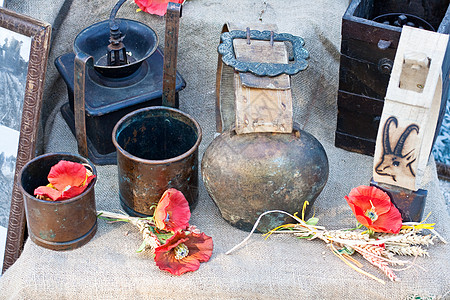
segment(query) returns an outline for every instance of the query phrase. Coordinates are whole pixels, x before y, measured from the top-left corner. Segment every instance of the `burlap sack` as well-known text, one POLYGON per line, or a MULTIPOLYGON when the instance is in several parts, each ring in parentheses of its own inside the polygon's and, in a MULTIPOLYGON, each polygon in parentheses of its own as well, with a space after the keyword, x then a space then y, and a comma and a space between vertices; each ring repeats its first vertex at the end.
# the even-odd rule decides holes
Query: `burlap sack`
MULTIPOLYGON (((412 299, 416 296, 432 299, 448 297, 449 285, 448 245, 438 242, 429 249, 430 257, 417 258, 411 268, 398 272, 401 282, 387 282, 383 285, 352 270, 335 257, 322 241, 299 240, 291 236, 274 236, 265 241, 260 235, 254 235, 247 244, 230 255, 224 254, 248 234, 231 227, 224 220, 201 184, 198 204, 190 221, 214 239, 214 252, 209 263, 203 263, 198 271, 177 277, 157 269, 150 254, 135 252, 142 240, 135 227, 122 223, 110 224, 100 221, 97 235, 82 248, 66 252, 55 252, 37 246, 28 239, 20 259, 0 278, 0 298, 5 299, 261 299, 269 298, 288 299, 412 299)), ((224 22, 276 23, 280 32, 287 32, 303 37, 311 54, 308 69, 292 78, 295 120, 322 143, 327 153, 330 165, 330 176, 325 188, 313 207, 320 224, 332 229, 354 226, 356 221, 343 197, 354 187, 369 183, 373 158, 334 148, 334 134, 337 114, 336 101, 338 78, 341 18, 348 4, 347 0, 290 1, 190 0, 184 5, 180 31, 178 69, 188 84, 180 94, 180 108, 195 118, 203 128, 203 140, 200 147, 201 155, 213 139, 215 126, 215 76, 219 35, 224 22)), ((70 51, 75 35, 86 26, 106 19, 116 0, 93 1, 75 0, 54 41, 48 69, 46 103, 54 112, 46 121, 46 152, 59 151, 76 152, 76 142, 58 111, 58 107, 67 100, 65 84, 57 75, 53 62, 57 56, 70 51)), ((433 212, 428 221, 437 223, 436 228, 445 239, 449 240, 450 220, 439 188, 433 161, 430 161, 427 176, 428 197, 425 212, 433 212)), ((117 166, 99 166, 96 193, 97 208, 103 210, 119 210, 117 166)), ((135 12, 136 5, 129 0, 119 12, 119 16, 141 21, 156 29, 163 44, 165 18, 135 12)), ((365 270, 383 279, 384 274, 365 262, 365 270)), ((43 5, 44 10, 51 5, 47 2, 26 1, 32 5, 43 5)))

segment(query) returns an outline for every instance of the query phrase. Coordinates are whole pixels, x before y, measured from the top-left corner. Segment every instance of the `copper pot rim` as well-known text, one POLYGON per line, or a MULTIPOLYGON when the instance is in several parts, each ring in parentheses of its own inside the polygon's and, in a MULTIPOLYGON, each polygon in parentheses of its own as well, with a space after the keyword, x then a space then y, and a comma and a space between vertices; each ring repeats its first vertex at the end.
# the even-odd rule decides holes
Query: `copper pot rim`
POLYGON ((156 165, 167 164, 177 162, 182 160, 190 156, 197 151, 201 142, 202 138, 202 130, 199 124, 193 117, 186 113, 178 109, 164 106, 153 106, 136 110, 129 113, 120 119, 116 124, 112 132, 112 140, 116 150, 126 157, 140 163, 151 165, 156 165), (144 159, 136 156, 130 153, 124 149, 120 146, 116 139, 117 131, 122 124, 128 119, 133 116, 141 113, 154 110, 171 111, 179 114, 187 118, 194 124, 197 131, 197 139, 195 143, 189 150, 185 152, 180 155, 167 159, 161 160, 154 160, 144 159))
POLYGON ((52 156, 61 155, 68 156, 72 156, 77 158, 90 166, 92 170, 92 172, 95 177, 89 184, 87 188, 80 194, 74 197, 67 199, 55 201, 51 201, 47 200, 39 199, 27 192, 20 183, 18 184, 22 194, 27 196, 30 200, 42 203, 46 203, 49 205, 64 205, 78 200, 86 195, 93 189, 95 184, 97 180, 97 172, 94 164, 88 159, 82 156, 76 154, 65 152, 53 152, 49 153, 43 154, 34 158, 25 164, 20 171, 18 177, 19 182, 22 177, 23 172, 29 165, 42 158, 52 156))

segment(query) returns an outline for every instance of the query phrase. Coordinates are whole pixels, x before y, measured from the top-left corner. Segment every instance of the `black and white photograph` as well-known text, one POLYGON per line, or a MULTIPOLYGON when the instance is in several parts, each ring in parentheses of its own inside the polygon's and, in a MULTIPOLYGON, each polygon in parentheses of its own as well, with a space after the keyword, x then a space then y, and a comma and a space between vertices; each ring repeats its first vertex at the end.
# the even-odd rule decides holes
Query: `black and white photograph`
POLYGON ((19 137, 19 131, 14 130, 0 124, 0 137, 1 135, 0 144, 0 192, 0 226, 7 227, 11 197, 13 187, 16 159, 19 137))
POLYGON ((0 137, 0 226, 7 227, 14 179, 15 166, 18 146, 22 113, 31 43, 31 38, 17 33, 4 28, 0 28, 0 137))
POLYGON ((22 112, 26 81, 27 72, 31 43, 31 38, 14 32, 4 28, 0 28, 0 125, 6 126, 15 130, 20 131, 21 114, 22 112))

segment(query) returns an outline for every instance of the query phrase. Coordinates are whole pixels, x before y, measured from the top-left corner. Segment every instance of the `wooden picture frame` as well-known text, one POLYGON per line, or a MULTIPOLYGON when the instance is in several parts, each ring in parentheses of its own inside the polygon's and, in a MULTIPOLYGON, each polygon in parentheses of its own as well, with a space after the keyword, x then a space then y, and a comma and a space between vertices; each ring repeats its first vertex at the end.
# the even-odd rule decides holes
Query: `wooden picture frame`
MULTIPOLYGON (((18 147, 16 159, 10 209, 7 232, 7 237, 3 264, 2 273, 14 263, 21 253, 24 244, 26 223, 25 213, 22 195, 17 184, 19 172, 24 165, 36 155, 36 141, 38 137, 38 132, 44 85, 44 81, 46 70, 50 44, 51 28, 50 24, 17 13, 0 7, 0 29, 4 32, 10 32, 14 38, 16 35, 20 40, 20 36, 29 37, 30 41, 29 52, 29 58, 27 64, 25 84, 25 89, 23 97, 23 108, 21 113, 20 130, 18 141, 18 147)), ((3 44, 0 55, 6 55, 5 44, 9 49, 11 46, 4 36, 2 37, 0 43, 3 44)), ((18 52, 22 49, 18 45, 18 49, 15 53, 21 58, 25 56, 18 52)))

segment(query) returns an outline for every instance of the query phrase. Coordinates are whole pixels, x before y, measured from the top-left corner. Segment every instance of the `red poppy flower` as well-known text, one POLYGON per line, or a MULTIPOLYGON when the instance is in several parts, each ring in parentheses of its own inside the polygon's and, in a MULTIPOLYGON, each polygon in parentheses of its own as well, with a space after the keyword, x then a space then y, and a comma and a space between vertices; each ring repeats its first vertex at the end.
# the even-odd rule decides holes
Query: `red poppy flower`
POLYGON ((152 14, 154 14, 162 16, 166 14, 168 2, 178 3, 182 3, 185 1, 183 0, 135 0, 135 2, 139 7, 142 11, 152 14))
POLYGON ((156 225, 159 229, 169 231, 175 232, 180 230, 184 230, 189 224, 189 220, 191 215, 188 203, 181 191, 172 188, 165 191, 160 200, 155 210, 153 217, 156 225))
POLYGON ((160 246, 155 249, 155 261, 157 266, 162 270, 170 272, 171 274, 178 275, 191 271, 196 271, 199 267, 201 262, 207 262, 211 257, 213 249, 213 243, 212 238, 202 233, 201 234, 193 233, 188 234, 185 232, 181 231, 175 233, 175 235, 168 239, 164 245, 160 246))
POLYGON ((373 186, 359 186, 359 187, 352 189, 349 195, 344 197, 347 201, 358 221, 369 229, 376 232, 398 233, 402 225, 402 221, 401 214, 391 201, 389 196, 383 191, 373 186))
POLYGON ((85 168, 82 164, 68 161, 62 160, 52 167, 47 177, 50 183, 48 186, 41 186, 35 189, 34 195, 42 199, 51 200, 55 201, 68 199, 76 196, 82 193, 86 189, 89 184, 95 177, 92 173, 85 168))

